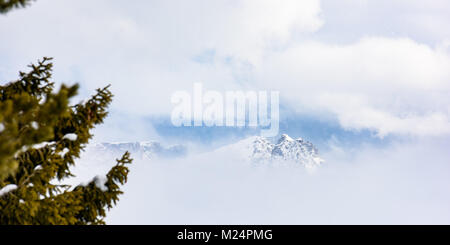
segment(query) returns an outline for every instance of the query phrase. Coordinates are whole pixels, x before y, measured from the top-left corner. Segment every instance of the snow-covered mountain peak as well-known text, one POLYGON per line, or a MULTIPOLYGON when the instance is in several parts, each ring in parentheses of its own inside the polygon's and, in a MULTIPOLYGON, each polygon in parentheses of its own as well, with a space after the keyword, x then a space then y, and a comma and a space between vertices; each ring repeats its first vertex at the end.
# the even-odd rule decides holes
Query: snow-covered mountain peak
POLYGON ((282 136, 276 145, 274 145, 272 152, 272 158, 274 159, 300 163, 308 167, 312 167, 319 166, 323 161, 319 156, 317 148, 310 142, 305 141, 301 138, 294 140, 286 135, 284 137, 282 136))
POLYGON ((285 134, 282 134, 279 140, 278 139, 278 144, 283 142, 286 141, 291 142, 289 141, 294 141, 294 139, 292 139, 289 135, 285 134))
POLYGON ((300 164, 308 168, 313 168, 321 165, 323 161, 319 156, 317 148, 311 143, 300 138, 295 140, 286 134, 282 134, 276 144, 271 143, 267 138, 259 136, 253 136, 242 140, 236 143, 218 149, 217 152, 232 154, 237 154, 239 159, 256 164, 278 164, 283 163, 300 164))

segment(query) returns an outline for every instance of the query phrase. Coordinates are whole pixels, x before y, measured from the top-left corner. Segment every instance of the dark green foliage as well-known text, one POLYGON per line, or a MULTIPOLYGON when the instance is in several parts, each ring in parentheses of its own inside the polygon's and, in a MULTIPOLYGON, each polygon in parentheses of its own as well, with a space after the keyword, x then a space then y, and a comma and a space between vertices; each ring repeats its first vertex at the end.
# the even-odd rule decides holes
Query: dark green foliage
POLYGON ((27 6, 32 0, 0 0, 0 13, 5 13, 9 11, 14 8, 18 8, 27 6))
POLYGON ((0 87, 0 190, 6 186, 17 188, 0 196, 0 224, 103 224, 106 208, 111 208, 118 200, 118 195, 122 194, 118 184, 124 184, 127 180, 128 169, 125 165, 132 162, 127 152, 108 173, 104 181, 104 186, 99 186, 94 179, 85 186, 79 186, 73 187, 54 183, 72 176, 69 167, 75 164, 75 159, 79 157, 81 151, 92 136, 89 131, 96 125, 102 123, 107 114, 106 110, 113 97, 108 88, 98 89, 96 94, 85 102, 69 107, 69 99, 76 95, 78 85, 68 87, 63 85, 57 93, 53 92, 54 83, 50 82, 52 65, 51 59, 45 58, 36 65, 31 65, 31 71, 27 73, 20 73, 19 80, 0 87), (67 137, 69 134, 76 137, 67 137))

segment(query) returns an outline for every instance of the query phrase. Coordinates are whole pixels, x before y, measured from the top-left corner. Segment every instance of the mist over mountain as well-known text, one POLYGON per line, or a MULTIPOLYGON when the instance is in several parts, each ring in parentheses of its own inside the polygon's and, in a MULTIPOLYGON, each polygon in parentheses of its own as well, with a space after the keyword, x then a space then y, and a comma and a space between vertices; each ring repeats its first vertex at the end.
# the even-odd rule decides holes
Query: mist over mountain
POLYGON ((272 140, 257 136, 249 137, 210 151, 197 152, 184 145, 167 145, 163 142, 136 142, 91 144, 87 147, 73 172, 77 176, 68 184, 76 184, 89 181, 96 176, 104 174, 127 149, 135 160, 131 166, 129 182, 124 186, 124 193, 117 207, 111 210, 108 219, 108 224, 218 224, 222 223, 299 224, 387 224, 448 223, 448 194, 449 172, 444 170, 448 164, 445 152, 450 142, 444 141, 435 144, 431 141, 418 144, 411 143, 406 146, 397 144, 378 148, 368 145, 356 151, 343 151, 338 141, 333 142, 332 150, 320 149, 307 140, 283 135, 280 139, 272 140), (326 159, 326 164, 322 163, 321 158, 326 159))
MULTIPOLYGON (((290 164, 296 166, 303 166, 310 169, 320 166, 324 160, 319 157, 319 151, 312 143, 301 138, 295 139, 283 133, 276 143, 272 143, 269 139, 259 136, 253 136, 219 148, 213 151, 201 153, 203 155, 222 153, 234 156, 236 162, 245 164, 250 163, 254 165, 268 164, 269 165, 285 165, 290 164)), ((189 151, 187 146, 181 144, 166 146, 160 142, 150 141, 144 142, 129 142, 107 143, 99 143, 88 146, 86 150, 85 159, 89 159, 92 161, 110 161, 111 156, 119 155, 125 151, 129 151, 135 159, 148 160, 166 158, 177 158, 184 157, 189 154, 196 154, 189 151)))

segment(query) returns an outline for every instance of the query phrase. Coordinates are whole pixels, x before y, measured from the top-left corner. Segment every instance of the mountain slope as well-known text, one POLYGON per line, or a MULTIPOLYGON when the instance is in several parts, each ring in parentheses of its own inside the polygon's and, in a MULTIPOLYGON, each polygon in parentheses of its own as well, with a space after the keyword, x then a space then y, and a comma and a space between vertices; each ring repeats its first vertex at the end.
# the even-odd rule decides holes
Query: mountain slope
POLYGON ((111 143, 100 143, 91 145, 87 147, 86 151, 87 155, 89 155, 94 158, 103 156, 108 155, 115 155, 122 154, 126 151, 128 151, 132 154, 133 158, 150 159, 155 157, 160 158, 167 158, 180 157, 185 156, 187 152, 186 147, 179 145, 175 145, 168 147, 163 147, 160 143, 152 141, 147 142, 133 142, 111 143))

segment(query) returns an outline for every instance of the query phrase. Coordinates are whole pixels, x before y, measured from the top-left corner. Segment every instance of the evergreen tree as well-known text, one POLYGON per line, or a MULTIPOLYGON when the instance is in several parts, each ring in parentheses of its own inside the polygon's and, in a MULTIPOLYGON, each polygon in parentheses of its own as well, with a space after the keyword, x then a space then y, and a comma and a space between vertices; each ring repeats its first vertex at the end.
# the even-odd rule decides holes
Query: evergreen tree
POLYGON ((14 8, 18 8, 27 6, 32 0, 0 0, 0 13, 5 13, 9 11, 14 8))
POLYGON ((112 208, 121 193, 119 186, 127 181, 128 169, 126 165, 132 161, 127 151, 104 178, 96 177, 87 185, 71 186, 62 184, 64 179, 72 176, 70 169, 91 137, 90 130, 96 125, 100 124, 107 115, 107 107, 111 101, 112 95, 107 87, 97 90, 96 94, 86 101, 69 107, 69 99, 75 96, 79 85, 68 86, 62 85, 58 92, 53 91, 54 83, 50 81, 52 68, 51 58, 45 58, 36 65, 30 65, 31 71, 27 73, 20 72, 20 79, 0 87, 0 224, 104 224, 103 220, 106 214, 106 208, 112 208))

